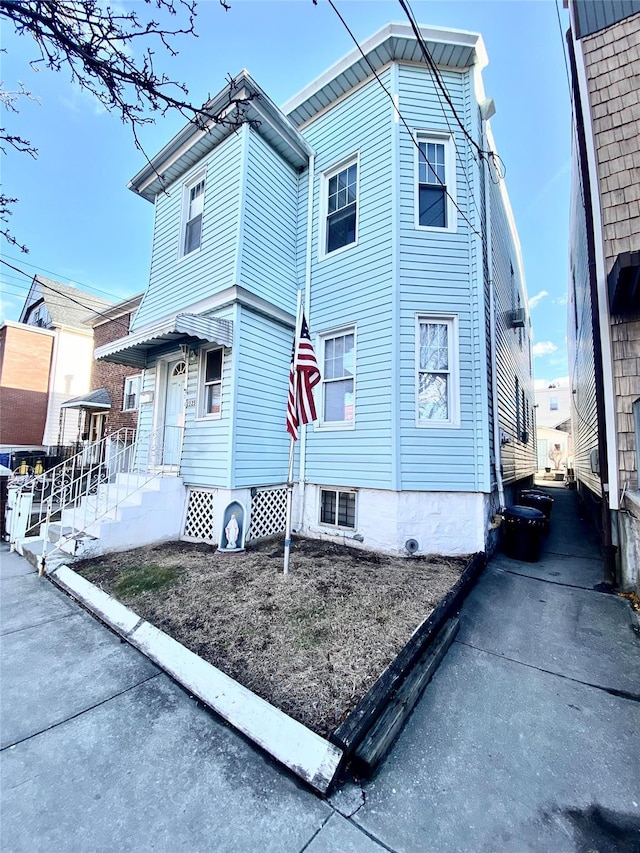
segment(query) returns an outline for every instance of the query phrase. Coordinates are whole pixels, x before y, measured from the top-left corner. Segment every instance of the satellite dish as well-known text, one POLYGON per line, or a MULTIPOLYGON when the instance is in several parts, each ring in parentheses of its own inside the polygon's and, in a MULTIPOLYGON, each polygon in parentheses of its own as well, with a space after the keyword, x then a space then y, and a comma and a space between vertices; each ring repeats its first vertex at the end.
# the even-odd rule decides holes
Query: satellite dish
POLYGON ((415 554, 419 548, 419 544, 417 540, 413 539, 408 539, 405 543, 405 548, 409 554, 415 554))

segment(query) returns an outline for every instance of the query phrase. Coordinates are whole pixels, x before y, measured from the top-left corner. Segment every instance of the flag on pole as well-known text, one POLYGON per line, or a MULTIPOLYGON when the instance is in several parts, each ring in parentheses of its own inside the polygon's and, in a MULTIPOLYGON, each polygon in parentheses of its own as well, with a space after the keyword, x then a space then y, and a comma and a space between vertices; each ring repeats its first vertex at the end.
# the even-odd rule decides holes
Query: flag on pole
POLYGON ((293 345, 290 368, 288 401, 286 423, 286 428, 294 441, 298 439, 298 425, 311 422, 317 419, 312 390, 321 380, 321 375, 312 344, 306 320, 302 312, 300 333, 293 345))

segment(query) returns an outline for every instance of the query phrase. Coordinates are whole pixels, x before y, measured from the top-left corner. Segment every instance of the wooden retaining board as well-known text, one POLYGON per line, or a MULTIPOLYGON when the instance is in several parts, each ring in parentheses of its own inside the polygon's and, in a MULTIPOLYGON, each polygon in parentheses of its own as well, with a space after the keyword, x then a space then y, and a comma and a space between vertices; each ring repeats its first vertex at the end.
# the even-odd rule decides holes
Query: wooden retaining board
POLYGON ((486 556, 483 551, 474 556, 471 562, 454 585, 431 613, 416 630, 395 659, 380 676, 356 707, 330 737, 331 741, 342 749, 346 760, 353 755, 358 747, 383 711, 410 671, 449 616, 458 611, 468 592, 486 563, 486 556))

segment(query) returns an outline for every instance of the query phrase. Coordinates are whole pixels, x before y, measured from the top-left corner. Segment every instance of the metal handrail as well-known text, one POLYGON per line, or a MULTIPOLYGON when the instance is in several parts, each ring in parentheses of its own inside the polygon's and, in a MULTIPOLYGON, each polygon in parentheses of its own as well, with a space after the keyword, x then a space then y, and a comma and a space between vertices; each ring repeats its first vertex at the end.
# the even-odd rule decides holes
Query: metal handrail
MULTIPOLYGON (((37 530, 43 539, 42 554, 39 567, 41 575, 44 570, 45 559, 68 542, 81 536, 90 528, 156 477, 168 473, 165 461, 165 449, 169 446, 180 451, 182 427, 166 427, 142 434, 131 428, 124 428, 86 446, 73 456, 40 475, 35 475, 19 485, 20 492, 29 491, 35 496, 37 490, 41 492, 40 506, 35 520, 28 525, 24 535, 29 536, 37 530), (61 527, 57 543, 49 543, 49 529, 59 513, 61 527), (71 530, 68 534, 63 533, 66 526, 71 530), (169 435, 174 440, 167 442, 169 435)), ((177 468, 177 464, 168 466, 172 471, 177 468)), ((17 545, 14 537, 10 547, 17 545)))

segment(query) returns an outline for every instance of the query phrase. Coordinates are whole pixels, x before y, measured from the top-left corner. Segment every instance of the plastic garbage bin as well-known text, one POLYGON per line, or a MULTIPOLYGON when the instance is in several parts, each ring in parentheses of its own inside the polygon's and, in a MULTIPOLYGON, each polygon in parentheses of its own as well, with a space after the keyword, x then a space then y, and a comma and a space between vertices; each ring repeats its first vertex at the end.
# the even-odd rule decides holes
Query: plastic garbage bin
POLYGON ((520 505, 529 507, 540 510, 545 516, 547 530, 548 528, 554 501, 553 498, 538 490, 530 489, 520 491, 520 505))
POLYGON ((540 541, 547 522, 544 513, 537 509, 530 507, 517 505, 504 510, 504 530, 503 547, 505 554, 513 559, 529 562, 538 562, 540 552, 540 541))

